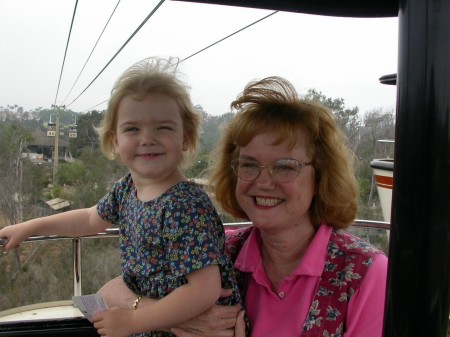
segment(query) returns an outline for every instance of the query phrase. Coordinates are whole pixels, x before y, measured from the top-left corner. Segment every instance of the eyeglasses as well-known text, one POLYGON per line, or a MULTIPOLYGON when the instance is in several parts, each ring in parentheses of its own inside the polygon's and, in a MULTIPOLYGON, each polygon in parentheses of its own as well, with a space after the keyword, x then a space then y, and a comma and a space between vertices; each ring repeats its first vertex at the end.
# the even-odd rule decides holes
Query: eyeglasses
POLYGON ((302 163, 294 159, 281 159, 274 161, 271 165, 267 166, 260 165, 258 162, 253 160, 240 158, 236 158, 231 161, 231 167, 238 178, 247 182, 253 182, 260 176, 262 169, 267 168, 273 180, 280 183, 289 182, 293 180, 297 177, 304 167, 312 165, 312 162, 302 163))

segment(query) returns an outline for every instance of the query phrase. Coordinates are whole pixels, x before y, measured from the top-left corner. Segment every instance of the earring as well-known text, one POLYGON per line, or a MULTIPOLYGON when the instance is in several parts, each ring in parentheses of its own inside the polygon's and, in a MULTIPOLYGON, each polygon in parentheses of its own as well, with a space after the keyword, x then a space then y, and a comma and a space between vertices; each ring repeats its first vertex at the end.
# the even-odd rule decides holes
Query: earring
POLYGON ((113 158, 115 160, 116 160, 120 159, 120 155, 118 154, 116 154, 114 147, 111 152, 112 152, 113 158))

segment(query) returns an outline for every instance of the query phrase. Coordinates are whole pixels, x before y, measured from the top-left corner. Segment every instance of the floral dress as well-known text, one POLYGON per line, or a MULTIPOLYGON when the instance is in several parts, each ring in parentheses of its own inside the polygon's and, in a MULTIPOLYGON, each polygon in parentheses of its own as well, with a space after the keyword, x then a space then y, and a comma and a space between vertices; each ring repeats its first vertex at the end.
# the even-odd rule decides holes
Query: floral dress
MULTIPOLYGON (((98 214, 105 220, 120 227, 120 247, 123 281, 134 293, 153 298, 162 298, 177 288, 187 283, 186 275, 210 265, 219 265, 221 274, 222 288, 234 289, 233 296, 219 300, 217 304, 234 305, 242 302, 237 286, 232 262, 224 252, 225 237, 222 223, 210 199, 200 186, 192 182, 184 181, 175 185, 153 200, 145 202, 139 201, 130 173, 115 183, 110 192, 101 199, 97 205, 98 214)), ((174 336, 169 333, 159 332, 151 332, 132 336, 174 336)))

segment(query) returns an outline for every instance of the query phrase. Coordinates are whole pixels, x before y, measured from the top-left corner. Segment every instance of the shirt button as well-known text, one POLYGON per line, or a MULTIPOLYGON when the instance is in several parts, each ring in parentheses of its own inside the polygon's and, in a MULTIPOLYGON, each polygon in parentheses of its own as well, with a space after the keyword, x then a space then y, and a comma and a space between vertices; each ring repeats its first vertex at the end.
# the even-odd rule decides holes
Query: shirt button
POLYGON ((279 294, 279 298, 283 299, 285 297, 285 293, 283 292, 279 292, 278 296, 279 294))

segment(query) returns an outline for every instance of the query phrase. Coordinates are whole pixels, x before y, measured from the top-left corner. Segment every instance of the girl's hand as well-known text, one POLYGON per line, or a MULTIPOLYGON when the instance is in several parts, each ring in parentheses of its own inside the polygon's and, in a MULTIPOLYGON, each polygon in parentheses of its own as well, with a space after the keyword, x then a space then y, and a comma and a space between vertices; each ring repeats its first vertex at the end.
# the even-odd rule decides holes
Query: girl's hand
POLYGON ((129 309, 124 309, 115 307, 105 311, 95 314, 92 318, 92 322, 94 326, 97 330, 98 334, 104 337, 127 337, 134 333, 131 328, 133 326, 132 321, 133 311, 129 309))
POLYGON ((4 250, 9 251, 15 248, 21 244, 25 240, 29 237, 26 226, 22 224, 15 224, 17 225, 12 225, 5 227, 0 230, 0 238, 3 238, 4 250))

